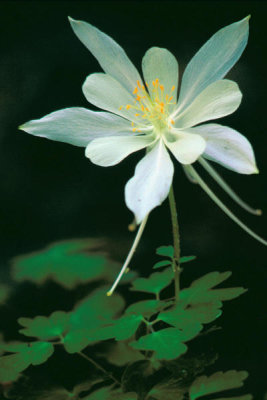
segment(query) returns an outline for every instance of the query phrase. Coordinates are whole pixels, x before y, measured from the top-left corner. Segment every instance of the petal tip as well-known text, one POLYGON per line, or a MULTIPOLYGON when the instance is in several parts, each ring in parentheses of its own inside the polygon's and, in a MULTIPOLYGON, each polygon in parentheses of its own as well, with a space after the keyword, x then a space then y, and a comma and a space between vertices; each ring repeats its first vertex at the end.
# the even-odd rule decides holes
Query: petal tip
POLYGON ((25 123, 18 126, 18 128, 19 130, 26 131, 26 130, 28 123, 25 123))
POLYGON ((73 23, 77 23, 80 22, 76 20, 69 16, 68 15, 68 19, 71 24, 73 23))

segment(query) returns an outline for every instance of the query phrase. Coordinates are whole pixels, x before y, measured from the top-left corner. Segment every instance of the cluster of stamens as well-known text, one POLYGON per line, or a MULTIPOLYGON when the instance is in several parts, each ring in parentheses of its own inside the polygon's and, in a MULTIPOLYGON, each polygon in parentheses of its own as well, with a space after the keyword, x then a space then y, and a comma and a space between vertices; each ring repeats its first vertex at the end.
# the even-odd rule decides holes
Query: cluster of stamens
MULTIPOLYGON (((167 125, 169 114, 169 106, 174 104, 172 92, 175 90, 175 86, 172 86, 170 94, 164 94, 164 85, 160 84, 158 77, 152 83, 152 91, 153 95, 150 96, 147 89, 149 89, 149 85, 147 82, 145 83, 146 87, 139 82, 141 81, 137 81, 137 85, 133 91, 135 98, 134 103, 119 107, 119 111, 124 108, 127 110, 131 109, 136 110, 135 117, 145 119, 150 121, 153 125, 158 126, 162 126, 167 125)), ((134 122, 132 122, 132 128, 133 132, 140 131, 136 126, 134 122)), ((173 125, 175 121, 171 120, 168 122, 173 125)), ((140 122, 142 124, 141 119, 140 122)))

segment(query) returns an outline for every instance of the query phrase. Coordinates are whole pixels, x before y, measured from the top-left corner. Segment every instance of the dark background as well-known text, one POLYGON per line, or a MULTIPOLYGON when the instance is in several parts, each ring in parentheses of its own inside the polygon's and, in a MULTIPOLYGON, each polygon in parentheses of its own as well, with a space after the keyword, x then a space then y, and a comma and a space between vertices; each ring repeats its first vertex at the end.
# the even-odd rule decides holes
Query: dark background
MULTIPOLYGON (((245 222, 259 234, 267 236, 265 220, 267 212, 265 177, 267 173, 266 152, 266 69, 267 3, 254 1, 247 2, 223 1, 194 2, 190 1, 126 1, 122 2, 112 1, 52 1, 1 1, 0 6, 0 211, 1 278, 8 281, 8 261, 14 256, 38 249, 56 240, 89 236, 103 236, 108 238, 108 249, 116 259, 123 261, 134 236, 126 229, 133 217, 124 204, 124 185, 133 174, 136 163, 141 157, 140 151, 113 168, 101 168, 92 164, 84 157, 84 149, 31 136, 17 129, 19 125, 31 119, 39 118, 53 111, 70 106, 94 108, 83 97, 81 86, 88 74, 101 70, 96 60, 74 35, 67 20, 67 16, 88 21, 102 30, 120 43, 139 70, 142 57, 150 46, 166 47, 177 57, 181 71, 204 42, 220 28, 251 14, 249 43, 241 59, 226 77, 237 81, 244 96, 240 108, 232 115, 223 119, 221 123, 232 127, 244 134, 253 143, 260 175, 243 176, 219 167, 217 169, 237 192, 251 205, 264 210, 261 218, 249 215, 239 208, 202 172, 202 175, 224 202, 245 222)), ((221 321, 224 327, 224 333, 214 333, 221 359, 215 369, 247 369, 250 373, 248 387, 259 400, 266 390, 266 276, 265 247, 251 238, 223 214, 199 187, 188 182, 177 162, 174 181, 180 224, 183 255, 196 254, 199 261, 186 265, 182 280, 183 286, 204 273, 214 270, 233 270, 230 284, 249 288, 248 294, 226 305, 224 317, 221 321)), ((157 246, 171 243, 171 236, 168 203, 152 211, 143 239, 132 264, 145 276, 151 271, 151 259, 155 260, 154 251, 157 246)))

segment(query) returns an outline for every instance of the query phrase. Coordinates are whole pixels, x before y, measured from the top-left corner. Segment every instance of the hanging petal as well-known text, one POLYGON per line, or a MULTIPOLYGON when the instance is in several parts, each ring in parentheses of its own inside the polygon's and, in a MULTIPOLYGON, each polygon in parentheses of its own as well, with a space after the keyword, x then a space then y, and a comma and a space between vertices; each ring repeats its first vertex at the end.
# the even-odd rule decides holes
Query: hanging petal
POLYGON ((141 81, 140 75, 122 48, 110 37, 92 25, 83 21, 80 21, 69 18, 70 23, 72 28, 79 39, 85 45, 98 61, 105 72, 113 77, 125 87, 128 91, 132 92, 132 91, 136 85, 137 80, 141 81))
POLYGON ((158 79, 159 83, 162 87, 158 87, 159 96, 162 96, 163 100, 166 101, 166 96, 171 97, 172 95, 171 103, 176 104, 178 81, 178 63, 175 57, 167 49, 156 47, 151 47, 145 54, 142 61, 142 68, 145 81, 149 84, 149 91, 152 98, 155 98, 155 89, 152 82, 158 79))
POLYGON ((135 117, 136 111, 132 106, 134 106, 134 100, 133 95, 128 92, 125 88, 120 85, 121 84, 109 75, 102 73, 95 73, 88 76, 85 81, 82 88, 84 94, 87 100, 92 104, 100 108, 122 116, 126 118, 131 121, 136 121, 136 123, 140 124, 140 117, 139 120, 135 117))
POLYGON ((166 145, 171 151, 177 160, 181 163, 186 165, 194 163, 200 156, 204 151, 206 146, 206 142, 201 136, 194 134, 189 133, 185 131, 181 132, 176 135, 177 140, 173 141, 169 141, 165 138, 166 145))
POLYGON ((137 223, 139 223, 149 214, 151 210, 162 203, 167 197, 169 192, 174 170, 172 162, 162 140, 159 140, 158 142, 146 156, 137 164, 134 176, 126 183, 125 192, 126 203, 128 207, 135 215, 137 223))
POLYGON ((33 135, 42 137, 56 141, 59 141, 71 144, 77 146, 86 147, 92 139, 109 136, 133 135, 129 121, 110 113, 102 112, 95 112, 82 108, 74 107, 60 110, 49 114, 40 119, 32 120, 27 122, 18 128, 33 135))
POLYGON ((148 146, 152 143, 154 139, 154 135, 143 135, 145 136, 113 137, 109 137, 97 139, 94 140, 87 146, 85 154, 94 164, 105 167, 110 166, 117 164, 125 158, 130 154, 134 152, 144 148, 148 146))
POLYGON ((190 131, 202 136, 206 140, 207 144, 203 157, 216 162, 233 171, 244 174, 249 174, 258 173, 256 163, 252 146, 246 138, 238 132, 229 127, 217 124, 206 124, 190 129, 190 131))
POLYGON ((200 93, 190 105, 180 114, 175 117, 175 127, 181 129, 191 127, 202 122, 223 117, 232 113, 239 107, 242 97, 242 95, 236 83, 229 80, 220 80, 213 83, 200 93))
POLYGON ((193 101, 199 93, 212 83, 223 78, 238 60, 247 44, 249 29, 249 25, 248 24, 250 15, 242 20, 227 26, 216 33, 205 43, 190 61, 186 68, 182 79, 180 95, 178 104, 180 111, 181 111, 193 101))

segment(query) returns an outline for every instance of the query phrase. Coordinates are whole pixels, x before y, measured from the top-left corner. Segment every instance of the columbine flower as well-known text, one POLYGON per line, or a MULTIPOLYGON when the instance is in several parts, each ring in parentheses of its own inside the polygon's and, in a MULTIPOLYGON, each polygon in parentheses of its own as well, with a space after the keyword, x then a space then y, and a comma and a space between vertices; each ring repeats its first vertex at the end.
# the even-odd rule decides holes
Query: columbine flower
POLYGON ((232 128, 214 123, 202 124, 207 121, 223 117, 232 113, 237 109, 241 101, 242 95, 236 83, 223 78, 240 57, 246 45, 248 37, 248 17, 222 29, 212 36, 191 60, 184 72, 179 97, 177 101, 178 81, 178 64, 174 56, 164 48, 153 47, 147 51, 142 61, 143 80, 121 47, 111 38, 88 23, 70 19, 71 25, 76 35, 98 60, 105 73, 96 73, 88 76, 83 85, 83 92, 87 100, 94 105, 109 112, 95 112, 82 108, 68 108, 54 112, 40 119, 28 122, 19 128, 31 134, 79 146, 86 147, 86 156, 95 164, 106 167, 117 164, 130 154, 142 149, 146 149, 146 154, 137 165, 134 176, 128 182, 125 189, 126 204, 134 213, 137 223, 144 221, 151 210, 162 203, 168 195, 173 176, 174 168, 170 157, 170 153, 182 164, 188 177, 194 182, 198 183, 229 216, 255 238, 266 243, 234 216, 220 201, 202 180, 192 165, 197 160, 238 203, 252 213, 259 214, 260 210, 253 210, 238 197, 214 170, 205 159, 212 160, 234 171, 244 174, 258 173, 252 147, 246 138, 232 128))

